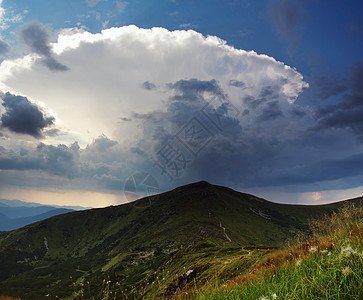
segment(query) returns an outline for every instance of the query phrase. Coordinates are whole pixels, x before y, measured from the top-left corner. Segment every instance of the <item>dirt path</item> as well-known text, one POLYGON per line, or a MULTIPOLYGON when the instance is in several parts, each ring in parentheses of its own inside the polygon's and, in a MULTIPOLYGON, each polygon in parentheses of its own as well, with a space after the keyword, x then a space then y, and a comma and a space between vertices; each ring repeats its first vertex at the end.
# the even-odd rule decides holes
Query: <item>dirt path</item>
POLYGON ((222 226, 222 224, 220 220, 219 221, 219 227, 223 229, 224 234, 226 238, 229 242, 233 242, 232 241, 229 236, 228 236, 226 232, 226 228, 222 226))

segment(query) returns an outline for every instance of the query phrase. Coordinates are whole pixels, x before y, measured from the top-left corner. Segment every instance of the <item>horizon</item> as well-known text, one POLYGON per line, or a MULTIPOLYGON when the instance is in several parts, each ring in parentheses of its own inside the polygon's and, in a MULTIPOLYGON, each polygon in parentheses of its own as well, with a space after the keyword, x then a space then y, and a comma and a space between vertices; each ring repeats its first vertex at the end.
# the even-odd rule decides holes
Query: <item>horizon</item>
POLYGON ((20 0, 0 0, 0 198, 64 206, 102 207, 130 202, 141 194, 164 192, 189 183, 204 180, 277 203, 319 205, 360 197, 363 191, 363 56, 363 22, 361 18, 363 3, 356 1, 346 4, 337 0, 321 3, 292 0, 240 1, 192 1, 164 0, 140 1, 80 0, 67 2, 41 0, 27 3, 20 0))
POLYGON ((309 206, 313 205, 314 206, 332 204, 340 202, 348 201, 363 197, 362 195, 360 196, 350 198, 342 199, 335 201, 331 202, 329 201, 325 203, 290 203, 278 202, 270 200, 266 198, 236 190, 226 186, 211 183, 204 180, 188 183, 184 185, 175 187, 170 189, 171 190, 157 192, 159 193, 150 194, 146 191, 138 191, 138 196, 134 199, 126 199, 125 202, 113 204, 111 204, 104 206, 97 206, 89 207, 66 205, 60 205, 51 202, 47 203, 43 203, 25 201, 17 199, 0 199, 0 203, 3 203, 3 200, 8 201, 19 201, 23 203, 33 204, 37 205, 52 206, 56 208, 67 208, 76 210, 85 210, 97 208, 103 208, 111 206, 115 206, 122 205, 130 203, 150 197, 169 192, 179 188, 183 188, 187 186, 194 185, 198 184, 203 182, 215 187, 220 187, 229 188, 239 193, 251 195, 269 202, 280 204, 297 205, 305 205, 309 206))

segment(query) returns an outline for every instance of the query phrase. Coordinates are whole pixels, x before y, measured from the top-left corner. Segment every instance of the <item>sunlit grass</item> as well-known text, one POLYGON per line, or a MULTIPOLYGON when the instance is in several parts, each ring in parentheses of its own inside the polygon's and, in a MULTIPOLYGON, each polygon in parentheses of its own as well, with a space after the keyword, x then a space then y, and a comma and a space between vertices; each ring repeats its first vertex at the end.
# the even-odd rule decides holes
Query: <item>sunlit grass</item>
POLYGON ((229 287, 218 287, 212 291, 207 291, 203 294, 199 293, 198 299, 362 299, 363 281, 363 247, 362 234, 363 230, 362 213, 362 207, 346 206, 337 213, 311 222, 314 235, 317 239, 308 243, 304 243, 270 257, 255 267, 246 275, 236 279, 234 284, 229 287))
MULTIPOLYGON (((200 255, 197 244, 194 260, 187 256, 177 268, 167 270, 163 269, 148 276, 141 285, 131 287, 123 290, 120 283, 104 279, 101 290, 92 291, 88 282, 84 284, 74 284, 73 299, 152 299, 156 298, 199 299, 361 299, 363 287, 363 242, 362 238, 363 226, 362 218, 363 214, 362 206, 356 207, 350 205, 344 207, 338 212, 320 219, 311 221, 312 239, 306 242, 300 242, 286 249, 278 250, 248 251, 244 250, 237 254, 228 252, 212 256, 200 255), (166 288, 176 282, 178 274, 184 274, 191 268, 200 268, 198 276, 182 288, 176 290, 176 294, 166 296, 165 292, 166 288)), ((212 250, 205 248, 206 253, 212 250)))

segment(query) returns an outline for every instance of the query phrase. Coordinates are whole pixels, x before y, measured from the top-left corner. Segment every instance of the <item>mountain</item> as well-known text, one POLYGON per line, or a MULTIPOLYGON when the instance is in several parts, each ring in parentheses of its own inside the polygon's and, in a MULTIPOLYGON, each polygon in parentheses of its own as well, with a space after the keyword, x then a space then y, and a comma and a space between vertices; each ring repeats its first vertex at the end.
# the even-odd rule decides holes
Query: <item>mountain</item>
POLYGON ((0 231, 8 231, 20 228, 24 226, 56 215, 87 208, 83 208, 75 206, 60 206, 54 205, 50 206, 37 203, 20 201, 21 200, 12 200, 0 199, 0 231))
MULTIPOLYGON (((35 207, 46 206, 46 205, 34 202, 27 202, 19 200, 15 200, 0 199, 0 208, 1 206, 10 207, 35 207)), ((63 206, 55 205, 51 204, 53 205, 47 205, 50 206, 53 208, 64 208, 74 210, 79 210, 90 209, 91 207, 71 206, 63 206)))
POLYGON ((32 207, 41 206, 41 204, 32 202, 28 202, 17 200, 13 199, 15 200, 0 199, 0 206, 20 207, 32 207))
POLYGON ((57 208, 49 207, 44 206, 44 207, 40 206, 38 210, 33 211, 26 208, 20 207, 13 208, 7 207, 4 209, 0 206, 0 231, 9 231, 20 228, 22 227, 38 221, 58 215, 67 213, 73 211, 73 210, 57 208), (9 215, 14 216, 25 215, 29 215, 27 214, 31 214, 30 216, 10 218, 9 215), (43 212, 35 215, 35 211, 40 211, 43 212))
POLYGON ((24 218, 38 215, 43 214, 57 208, 50 206, 42 206, 30 207, 18 206, 14 207, 6 206, 0 206, 0 213, 4 215, 9 218, 13 219, 20 218, 24 218))
MULTIPOLYGON (((309 218, 316 218, 342 207, 347 201, 326 205, 311 206, 278 204, 247 194, 241 193, 225 187, 213 185, 203 181, 176 188, 169 192, 145 198, 123 205, 73 212, 56 216, 27 226, 11 232, 0 238, 0 295, 23 296, 30 298, 41 298, 45 295, 64 297, 71 294, 73 290, 72 283, 77 283, 90 281, 94 289, 99 289, 103 279, 108 279, 113 283, 117 282, 124 288, 141 285, 146 278, 151 278, 155 271, 166 268, 171 272, 180 274, 180 267, 195 266, 194 270, 205 271, 208 267, 208 260, 202 267, 200 263, 204 257, 217 257, 223 253, 251 252, 255 250, 278 247, 299 235, 307 232, 309 218)), ((348 201, 360 205, 361 197, 348 201)))

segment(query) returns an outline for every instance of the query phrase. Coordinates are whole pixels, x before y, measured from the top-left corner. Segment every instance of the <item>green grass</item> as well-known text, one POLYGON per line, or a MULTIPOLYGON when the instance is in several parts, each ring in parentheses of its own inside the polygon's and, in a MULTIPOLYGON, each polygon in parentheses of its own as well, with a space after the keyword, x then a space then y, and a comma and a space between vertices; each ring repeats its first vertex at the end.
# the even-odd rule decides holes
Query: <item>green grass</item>
POLYGON ((284 266, 275 271, 256 280, 247 283, 243 286, 236 286, 230 289, 222 288, 209 294, 200 295, 200 299, 361 299, 363 286, 363 273, 362 240, 358 242, 350 241, 340 247, 339 246, 330 251, 320 251, 320 253, 304 259, 298 260, 293 264, 284 266), (344 249, 354 249, 351 251, 344 251, 344 249), (349 256, 344 255, 349 252, 349 256))
POLYGON ((182 299, 297 299, 362 299, 363 283, 363 208, 350 205, 342 208, 339 212, 311 222, 311 227, 316 239, 310 241, 299 243, 289 248, 278 250, 255 249, 249 250, 236 247, 222 247, 207 241, 200 241, 195 243, 175 257, 177 263, 152 274, 151 283, 145 284, 142 288, 134 286, 129 290, 122 290, 118 283, 114 284, 104 280, 103 287, 97 297, 87 296, 82 286, 78 284, 78 289, 73 296, 77 299, 149 299, 165 299, 169 298, 182 299), (165 293, 165 287, 175 287, 176 278, 192 269, 198 271, 197 276, 177 293, 166 297, 165 293))
MULTIPOLYGON (((321 217, 325 213, 331 213, 343 205, 342 203, 318 206, 287 205, 272 203, 256 197, 206 183, 195 183, 152 197, 152 205, 142 205, 135 207, 131 204, 71 213, 52 218, 33 224, 12 232, 0 238, 0 294, 37 299, 49 294, 51 298, 59 297, 64 300, 76 292, 79 297, 89 298, 89 290, 96 299, 102 299, 101 294, 108 293, 117 293, 117 299, 123 299, 120 295, 126 295, 130 298, 163 296, 164 287, 176 290, 179 277, 189 270, 196 270, 198 274, 179 291, 178 296, 188 292, 198 295, 205 295, 212 290, 217 293, 225 284, 229 287, 266 260, 280 252, 276 249, 289 241, 307 233, 311 238, 308 221, 309 216, 321 217), (45 246, 45 237, 49 248, 45 246), (226 239, 226 233, 231 240, 226 239)), ((327 232, 316 231, 316 236, 321 235, 327 236, 327 232)), ((140 199, 138 203, 149 203, 149 199, 140 199)), ((327 227, 326 231, 336 232, 336 228, 327 227)), ((358 203, 359 198, 348 201, 358 203)))
POLYGON ((363 295, 363 241, 362 234, 363 230, 362 213, 362 207, 346 206, 337 213, 319 220, 312 221, 312 229, 318 239, 309 244, 305 243, 280 253, 269 259, 270 264, 264 262, 254 269, 258 270, 257 275, 252 272, 244 278, 245 280, 230 287, 215 286, 213 292, 197 291, 198 299, 362 299, 363 295), (296 250, 306 250, 301 252, 296 250))

